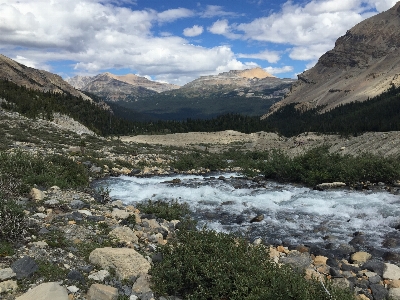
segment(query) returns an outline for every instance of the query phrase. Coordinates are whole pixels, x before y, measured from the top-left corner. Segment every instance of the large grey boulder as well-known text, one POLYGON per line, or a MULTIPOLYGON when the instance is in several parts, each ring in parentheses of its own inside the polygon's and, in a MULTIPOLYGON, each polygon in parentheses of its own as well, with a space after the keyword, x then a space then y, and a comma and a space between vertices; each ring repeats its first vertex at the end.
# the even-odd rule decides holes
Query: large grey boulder
POLYGON ((104 269, 108 269, 111 268, 115 270, 116 274, 119 279, 127 279, 133 276, 137 277, 141 274, 147 274, 150 267, 150 263, 140 254, 133 249, 125 248, 113 248, 107 247, 105 248, 98 248, 91 252, 89 259, 91 263, 99 266, 104 269))
POLYGON ((399 267, 396 265, 388 263, 385 263, 385 266, 383 274, 383 278, 385 279, 396 280, 400 279, 400 267, 399 267))

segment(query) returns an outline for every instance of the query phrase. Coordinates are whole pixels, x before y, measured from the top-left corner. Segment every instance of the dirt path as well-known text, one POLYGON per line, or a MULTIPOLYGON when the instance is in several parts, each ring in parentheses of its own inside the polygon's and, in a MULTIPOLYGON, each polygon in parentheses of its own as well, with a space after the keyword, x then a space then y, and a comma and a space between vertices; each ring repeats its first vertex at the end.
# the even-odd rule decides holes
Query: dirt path
POLYGON ((318 135, 313 133, 303 134, 295 137, 289 138, 282 137, 274 133, 261 132, 249 134, 245 134, 235 131, 230 130, 226 131, 210 133, 202 132, 182 133, 162 135, 150 135, 128 136, 120 138, 126 142, 142 143, 155 145, 184 147, 202 149, 207 149, 213 152, 225 150, 232 147, 244 150, 254 150, 281 149, 292 155, 296 155, 316 146, 329 145, 332 152, 340 152, 346 154, 358 155, 364 152, 368 152, 385 156, 395 154, 400 154, 400 132, 371 132, 355 137, 341 137, 337 135, 318 135))

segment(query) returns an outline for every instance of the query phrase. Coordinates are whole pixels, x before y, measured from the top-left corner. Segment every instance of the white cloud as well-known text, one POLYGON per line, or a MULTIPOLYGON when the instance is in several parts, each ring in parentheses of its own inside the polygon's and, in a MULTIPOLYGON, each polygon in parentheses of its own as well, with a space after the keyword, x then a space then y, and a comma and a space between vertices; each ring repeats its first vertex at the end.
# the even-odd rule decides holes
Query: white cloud
POLYGON ((185 28, 183 31, 183 33, 185 36, 192 37, 197 36, 203 33, 203 27, 198 25, 194 25, 194 26, 189 28, 185 28))
POLYGON ((157 14, 158 20, 160 22, 172 22, 176 20, 181 18, 185 18, 193 16, 195 14, 191 10, 183 8, 179 8, 177 9, 170 9, 157 14))
POLYGON ((248 58, 264 60, 268 61, 270 63, 276 63, 280 60, 280 56, 279 52, 266 50, 259 53, 253 54, 249 54, 241 53, 236 56, 239 58, 248 58))
POLYGON ((278 74, 291 72, 293 71, 293 67, 292 66, 274 67, 270 67, 272 66, 264 68, 265 71, 273 75, 278 74))
POLYGON ((349 29, 366 18, 374 14, 371 10, 381 11, 391 7, 397 2, 394 0, 369 1, 355 0, 314 0, 301 4, 296 4, 291 1, 287 1, 282 7, 281 11, 277 13, 273 13, 268 16, 256 19, 251 22, 238 24, 233 28, 237 31, 242 31, 245 38, 249 40, 285 44, 294 46, 290 55, 291 59, 308 60, 314 60, 319 57, 328 50, 333 48, 335 40, 349 29))
POLYGON ((232 30, 231 26, 229 24, 228 20, 224 19, 222 20, 218 20, 212 24, 213 25, 207 28, 209 32, 214 33, 212 34, 222 35, 230 39, 237 39, 241 37, 241 35, 233 33, 232 30))
POLYGON ((205 18, 222 17, 227 17, 229 16, 233 17, 238 16, 238 14, 234 12, 230 12, 224 11, 222 6, 212 5, 207 5, 206 9, 201 15, 201 17, 205 18))

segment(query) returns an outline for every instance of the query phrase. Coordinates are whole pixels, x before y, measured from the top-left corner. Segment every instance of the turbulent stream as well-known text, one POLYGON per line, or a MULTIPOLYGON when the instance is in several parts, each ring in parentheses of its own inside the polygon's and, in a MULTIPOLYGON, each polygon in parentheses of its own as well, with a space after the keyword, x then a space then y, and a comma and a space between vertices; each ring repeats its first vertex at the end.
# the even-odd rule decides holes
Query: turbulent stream
POLYGON ((224 174, 224 178, 187 175, 143 178, 122 176, 108 179, 100 183, 109 186, 111 198, 121 200, 125 203, 135 203, 147 200, 175 200, 189 204, 200 226, 205 225, 209 228, 226 232, 237 232, 251 240, 260 238, 267 244, 280 244, 293 246, 301 244, 318 248, 320 252, 340 253, 354 246, 354 250, 366 250, 376 256, 382 256, 385 252, 400 253, 400 231, 395 229, 400 225, 400 196, 383 191, 351 191, 347 189, 320 191, 297 185, 281 184, 271 181, 255 182, 241 178, 236 174, 224 174), (254 216, 264 214, 264 219, 258 223, 249 222, 254 216), (181 183, 166 183, 174 178, 179 178, 181 183))

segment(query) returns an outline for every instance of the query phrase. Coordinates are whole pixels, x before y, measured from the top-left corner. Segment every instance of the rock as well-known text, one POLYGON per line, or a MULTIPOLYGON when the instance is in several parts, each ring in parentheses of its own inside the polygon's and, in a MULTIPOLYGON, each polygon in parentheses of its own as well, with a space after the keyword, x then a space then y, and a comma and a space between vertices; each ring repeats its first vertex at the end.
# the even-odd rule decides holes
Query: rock
POLYGON ((315 279, 320 280, 324 280, 324 276, 312 268, 308 268, 306 269, 305 270, 305 278, 308 280, 315 279))
POLYGON ((136 243, 138 242, 138 238, 133 231, 133 230, 128 227, 116 227, 116 228, 112 230, 109 234, 109 235, 114 237, 118 239, 119 241, 127 243, 136 243))
POLYGON ((106 270, 101 270, 99 271, 94 273, 88 276, 88 278, 96 281, 104 281, 105 278, 111 274, 106 270))
POLYGON ((362 264, 366 262, 370 259, 371 259, 372 255, 366 252, 357 252, 353 254, 352 253, 351 258, 352 262, 356 264, 362 264))
POLYGON ((79 288, 75 286, 68 286, 67 288, 68 292, 73 293, 75 293, 79 291, 79 288))
POLYGON ((341 182, 333 182, 331 183, 323 183, 316 185, 316 189, 322 191, 327 189, 338 188, 345 187, 346 185, 345 183, 341 182))
POLYGON ((113 287, 100 284, 92 284, 87 294, 88 300, 117 300, 118 296, 118 289, 113 287))
POLYGON ((374 300, 383 300, 387 299, 388 293, 389 293, 387 289, 383 286, 379 284, 371 284, 370 287, 372 294, 374 298, 374 300))
POLYGON ((383 278, 385 279, 396 280, 400 279, 400 267, 397 266, 389 263, 385 263, 385 266, 383 274, 383 278))
POLYGON ((372 284, 378 284, 380 283, 382 278, 378 275, 374 275, 376 276, 372 276, 368 278, 368 281, 372 284))
POLYGON ((4 281, 5 280, 10 279, 16 276, 16 273, 10 268, 4 268, 6 269, 1 269, 0 272, 0 281, 4 281))
POLYGON ((307 268, 311 265, 312 261, 309 254, 307 253, 291 252, 285 257, 281 257, 280 260, 281 263, 291 265, 294 269, 299 270, 303 270, 307 268))
POLYGON ((17 290, 18 288, 17 282, 13 280, 9 280, 1 282, 0 283, 0 294, 11 291, 17 290))
POLYGON ((43 200, 45 196, 44 192, 36 188, 32 188, 29 194, 30 199, 34 201, 41 201, 43 200))
POLYGON ((44 205, 46 205, 48 207, 53 207, 57 206, 60 202, 56 199, 48 199, 50 200, 46 200, 44 203, 44 205))
POLYGON ((347 289, 352 287, 352 285, 350 281, 348 279, 344 278, 335 278, 333 279, 332 280, 332 285, 335 287, 342 289, 347 289))
POLYGON ((72 200, 69 204, 69 206, 73 209, 81 209, 85 207, 85 203, 80 200, 72 200))
POLYGON ((28 244, 37 248, 47 248, 48 246, 48 244, 44 241, 39 241, 30 243, 28 244))
POLYGON ((129 172, 128 176, 133 176, 138 174, 142 171, 139 169, 132 169, 130 173, 129 172))
POLYGON ((132 291, 136 293, 137 294, 142 294, 146 293, 151 292, 150 285, 150 275, 144 274, 146 275, 143 275, 139 276, 135 282, 132 287, 132 291))
POLYGON ((78 281, 82 283, 86 280, 84 279, 83 275, 78 271, 76 270, 72 270, 68 273, 67 278, 69 280, 74 281, 78 281))
POLYGON ((328 259, 327 257, 323 256, 316 256, 313 261, 314 265, 326 265, 326 263, 328 259))
POLYGON ((264 219, 264 215, 259 215, 255 217, 250 220, 250 223, 259 222, 260 222, 264 219))
POLYGON ((38 286, 35 287, 27 292, 21 296, 16 298, 16 300, 31 300, 35 299, 46 300, 68 300, 68 293, 66 288, 59 285, 58 283, 54 282, 46 282, 48 283, 43 283, 38 286))
POLYGON ((159 228, 160 226, 160 225, 156 220, 155 218, 150 219, 144 218, 143 217, 142 222, 144 227, 153 228, 151 229, 159 228))
POLYGON ((150 268, 150 263, 140 254, 133 249, 123 248, 111 248, 108 247, 104 248, 98 248, 91 252, 89 259, 91 263, 98 265, 105 269, 111 268, 115 270, 116 274, 119 279, 126 279, 132 276, 137 276, 142 273, 147 273, 150 268))
POLYGON ((132 213, 131 212, 127 212, 127 211, 115 208, 114 208, 112 212, 112 217, 116 218, 117 219, 125 219, 129 217, 132 213))
POLYGON ((383 258, 385 261, 389 261, 393 263, 400 264, 400 255, 399 253, 391 252, 385 252, 383 256, 383 258))
POLYGON ((38 270, 38 266, 35 261, 35 260, 28 256, 26 256, 14 262, 11 266, 11 268, 16 274, 17 279, 20 279, 28 277, 38 270))
POLYGON ((394 281, 390 282, 390 288, 400 288, 400 280, 392 280, 394 281))
POLYGON ((388 292, 389 299, 394 300, 400 300, 400 288, 392 288, 390 289, 389 290, 389 294, 388 292))
POLYGON ((385 265, 383 262, 375 260, 369 260, 371 261, 367 261, 363 266, 362 264, 362 269, 366 269, 372 271, 376 273, 380 276, 381 276, 382 278, 385 267, 385 265))
POLYGON ((92 216, 92 213, 90 211, 86 210, 78 210, 79 213, 86 216, 92 216))
POLYGON ((97 167, 93 165, 93 166, 90 167, 89 171, 93 173, 100 173, 102 172, 102 168, 101 167, 97 167))

